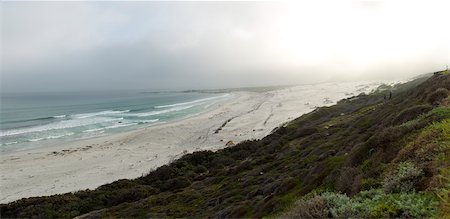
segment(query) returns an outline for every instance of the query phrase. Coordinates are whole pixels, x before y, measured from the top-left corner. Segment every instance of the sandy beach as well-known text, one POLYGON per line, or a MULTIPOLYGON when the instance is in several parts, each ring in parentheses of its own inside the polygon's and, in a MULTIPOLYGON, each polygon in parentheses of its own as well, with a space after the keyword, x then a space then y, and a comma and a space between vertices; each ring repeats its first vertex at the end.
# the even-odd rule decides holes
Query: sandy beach
POLYGON ((169 123, 156 125, 132 131, 100 137, 50 145, 30 150, 7 153, 0 156, 0 203, 6 203, 25 197, 42 196, 76 191, 86 189, 93 189, 103 184, 126 178, 136 178, 187 153, 199 150, 216 150, 249 139, 259 139, 267 135, 275 128, 305 113, 312 111, 318 106, 331 105, 343 98, 370 91, 380 84, 372 82, 354 82, 350 83, 333 83, 297 86, 265 92, 233 92, 228 100, 215 104, 209 111, 181 120, 169 123))

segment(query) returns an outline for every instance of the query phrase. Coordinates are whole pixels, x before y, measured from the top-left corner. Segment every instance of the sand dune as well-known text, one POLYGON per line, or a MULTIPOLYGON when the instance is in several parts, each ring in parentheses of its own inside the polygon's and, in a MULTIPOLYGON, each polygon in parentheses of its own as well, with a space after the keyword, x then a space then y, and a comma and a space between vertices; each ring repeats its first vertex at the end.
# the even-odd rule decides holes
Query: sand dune
POLYGON ((249 139, 259 139, 267 135, 275 128, 319 106, 330 105, 343 98, 363 92, 369 92, 380 83, 356 82, 354 83, 333 83, 314 85, 304 85, 266 92, 232 92, 232 98, 224 102, 217 103, 207 112, 175 122, 157 125, 128 132, 108 136, 50 145, 38 149, 2 154, 0 158, 0 171, 1 175, 0 192, 0 203, 6 203, 25 197, 49 195, 87 189, 93 189, 103 184, 124 178, 133 178, 138 177, 185 154, 198 150, 215 150, 249 139))

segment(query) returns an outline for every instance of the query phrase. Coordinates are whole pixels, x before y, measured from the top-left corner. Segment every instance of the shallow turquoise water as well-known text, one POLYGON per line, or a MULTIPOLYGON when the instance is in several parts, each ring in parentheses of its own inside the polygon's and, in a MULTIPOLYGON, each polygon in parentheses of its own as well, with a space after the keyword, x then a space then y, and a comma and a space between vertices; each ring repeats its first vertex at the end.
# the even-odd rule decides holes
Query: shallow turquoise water
POLYGON ((48 141, 91 137, 129 130, 158 123, 162 123, 181 118, 207 110, 212 104, 227 99, 229 94, 215 94, 195 92, 140 92, 134 91, 116 92, 89 92, 43 93, 1 94, 0 128, 1 146, 0 151, 13 151, 45 144, 48 141))

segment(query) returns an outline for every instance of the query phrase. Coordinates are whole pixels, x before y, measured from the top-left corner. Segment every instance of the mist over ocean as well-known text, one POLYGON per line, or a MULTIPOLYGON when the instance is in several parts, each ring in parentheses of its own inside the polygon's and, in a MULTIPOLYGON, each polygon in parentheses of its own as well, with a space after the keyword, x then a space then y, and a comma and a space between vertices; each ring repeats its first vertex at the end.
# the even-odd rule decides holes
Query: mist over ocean
POLYGON ((189 116, 206 110, 215 103, 226 99, 229 95, 222 93, 180 92, 169 92, 110 91, 106 92, 71 92, 49 93, 1 93, 0 135, 1 139, 1 152, 21 150, 40 146, 52 141, 57 141, 86 138, 109 134, 174 120, 189 116))

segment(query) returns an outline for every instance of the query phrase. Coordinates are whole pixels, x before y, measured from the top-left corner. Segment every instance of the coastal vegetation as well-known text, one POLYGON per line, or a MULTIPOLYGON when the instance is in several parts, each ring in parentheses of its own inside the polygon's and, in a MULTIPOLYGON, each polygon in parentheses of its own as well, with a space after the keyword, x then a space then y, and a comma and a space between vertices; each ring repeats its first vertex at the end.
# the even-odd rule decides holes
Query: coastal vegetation
POLYGON ((428 78, 420 78, 407 83, 388 87, 384 86, 370 94, 362 94, 339 101, 336 105, 319 108, 292 121, 260 140, 246 141, 218 151, 200 151, 185 155, 169 164, 160 167, 136 179, 123 179, 94 189, 43 197, 26 198, 7 204, 0 205, 1 217, 53 218, 90 217, 158 217, 256 217, 308 218, 341 217, 444 217, 450 215, 450 96, 450 75, 445 71, 436 73, 428 78), (392 91, 392 99, 385 99, 386 91, 392 91))

